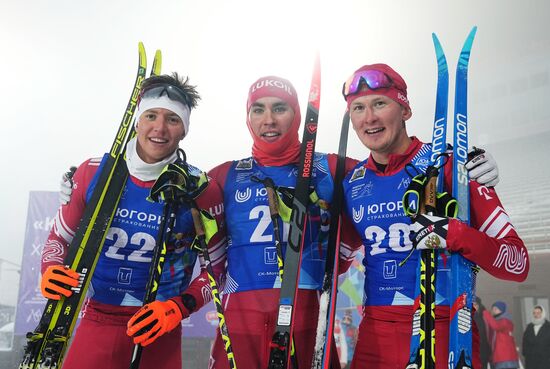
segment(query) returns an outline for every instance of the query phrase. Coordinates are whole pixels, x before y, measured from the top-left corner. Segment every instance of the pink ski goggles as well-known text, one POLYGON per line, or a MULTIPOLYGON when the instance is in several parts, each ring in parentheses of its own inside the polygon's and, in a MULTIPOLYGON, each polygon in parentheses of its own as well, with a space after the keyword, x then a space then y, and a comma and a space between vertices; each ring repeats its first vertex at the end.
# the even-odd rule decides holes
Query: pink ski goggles
POLYGON ((374 90, 384 88, 389 88, 394 86, 392 79, 383 72, 374 69, 355 72, 344 84, 342 90, 343 95, 346 101, 348 96, 358 93, 361 89, 364 83, 370 90, 374 90))

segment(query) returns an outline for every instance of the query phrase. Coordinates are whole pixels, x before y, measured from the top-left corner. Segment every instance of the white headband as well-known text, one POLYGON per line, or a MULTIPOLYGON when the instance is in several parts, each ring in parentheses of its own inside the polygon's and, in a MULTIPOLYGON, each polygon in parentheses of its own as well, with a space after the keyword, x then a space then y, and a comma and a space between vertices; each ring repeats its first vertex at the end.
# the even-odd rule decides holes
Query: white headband
POLYGON ((179 116, 183 123, 185 131, 184 136, 188 134, 189 129, 190 115, 190 110, 188 106, 178 101, 172 100, 166 95, 161 95, 160 97, 154 98, 148 97, 142 98, 139 104, 135 115, 139 121, 140 116, 146 111, 150 109, 157 108, 162 108, 167 109, 179 116))

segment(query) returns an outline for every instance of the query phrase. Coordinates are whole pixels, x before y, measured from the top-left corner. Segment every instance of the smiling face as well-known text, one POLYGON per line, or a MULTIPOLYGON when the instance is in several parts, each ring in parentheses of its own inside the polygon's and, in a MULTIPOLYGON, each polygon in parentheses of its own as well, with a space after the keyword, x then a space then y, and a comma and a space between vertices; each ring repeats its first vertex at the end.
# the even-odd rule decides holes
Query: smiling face
POLYGON ((350 103, 350 117, 354 129, 358 137, 365 146, 370 150, 375 161, 381 164, 387 164, 389 159, 389 154, 401 154, 406 151, 411 141, 406 131, 405 123, 412 115, 410 109, 404 107, 388 97, 383 95, 376 95, 359 96, 350 103))
POLYGON ((147 163, 155 163, 160 161, 171 155, 178 147, 180 141, 184 136, 184 128, 182 120, 178 115, 167 109, 161 108, 153 108, 147 110, 141 114, 136 128, 137 136, 137 153, 142 160, 147 163))
POLYGON ((266 142, 274 142, 280 139, 290 128, 294 119, 294 111, 285 101, 277 97, 262 97, 257 100, 251 105, 249 113, 249 121, 250 127, 253 133, 262 140, 266 142))

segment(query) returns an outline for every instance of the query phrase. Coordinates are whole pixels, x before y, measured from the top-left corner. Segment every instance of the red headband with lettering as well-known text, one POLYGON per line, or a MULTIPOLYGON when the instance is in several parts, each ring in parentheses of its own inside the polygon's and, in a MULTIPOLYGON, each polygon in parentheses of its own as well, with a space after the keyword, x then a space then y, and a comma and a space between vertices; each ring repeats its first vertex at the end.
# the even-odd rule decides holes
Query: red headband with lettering
POLYGON ((301 120, 300 109, 295 88, 288 80, 274 76, 266 76, 259 79, 250 86, 246 109, 247 113, 247 125, 253 139, 252 155, 259 164, 266 166, 279 166, 288 164, 298 162, 300 151, 300 143, 298 135, 301 120), (294 118, 291 126, 287 132, 274 142, 267 142, 263 140, 254 133, 250 125, 249 114, 252 104, 262 97, 276 97, 285 101, 294 110, 294 118))

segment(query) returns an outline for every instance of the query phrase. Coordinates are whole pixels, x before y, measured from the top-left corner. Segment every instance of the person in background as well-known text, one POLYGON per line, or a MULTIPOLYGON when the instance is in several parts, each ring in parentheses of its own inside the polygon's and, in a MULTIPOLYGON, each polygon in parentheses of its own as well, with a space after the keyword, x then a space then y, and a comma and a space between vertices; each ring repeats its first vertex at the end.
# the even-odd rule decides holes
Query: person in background
POLYGON ((487 369, 490 361, 491 353, 491 346, 488 340, 488 335, 487 328, 485 322, 483 318, 483 311, 485 308, 480 297, 476 296, 475 300, 473 305, 475 309, 474 318, 475 323, 479 333, 479 340, 480 342, 479 347, 481 363, 481 369, 487 369))
POLYGON ((502 301, 497 301, 492 305, 491 312, 485 309, 483 312, 483 317, 489 329, 489 338, 492 350, 491 369, 519 369, 519 359, 513 334, 514 326, 511 317, 507 311, 507 305, 502 301))
POLYGON ((550 323, 546 318, 546 314, 545 310, 542 306, 538 305, 533 308, 532 317, 532 322, 528 324, 523 334, 522 347, 522 353, 525 359, 525 369, 546 369, 550 368, 550 323))
POLYGON ((353 322, 353 316, 351 310, 346 310, 342 319, 341 325, 342 327, 343 335, 346 341, 347 347, 347 358, 341 358, 341 361, 346 363, 345 368, 349 368, 352 360, 357 341, 358 330, 356 325, 353 322))

